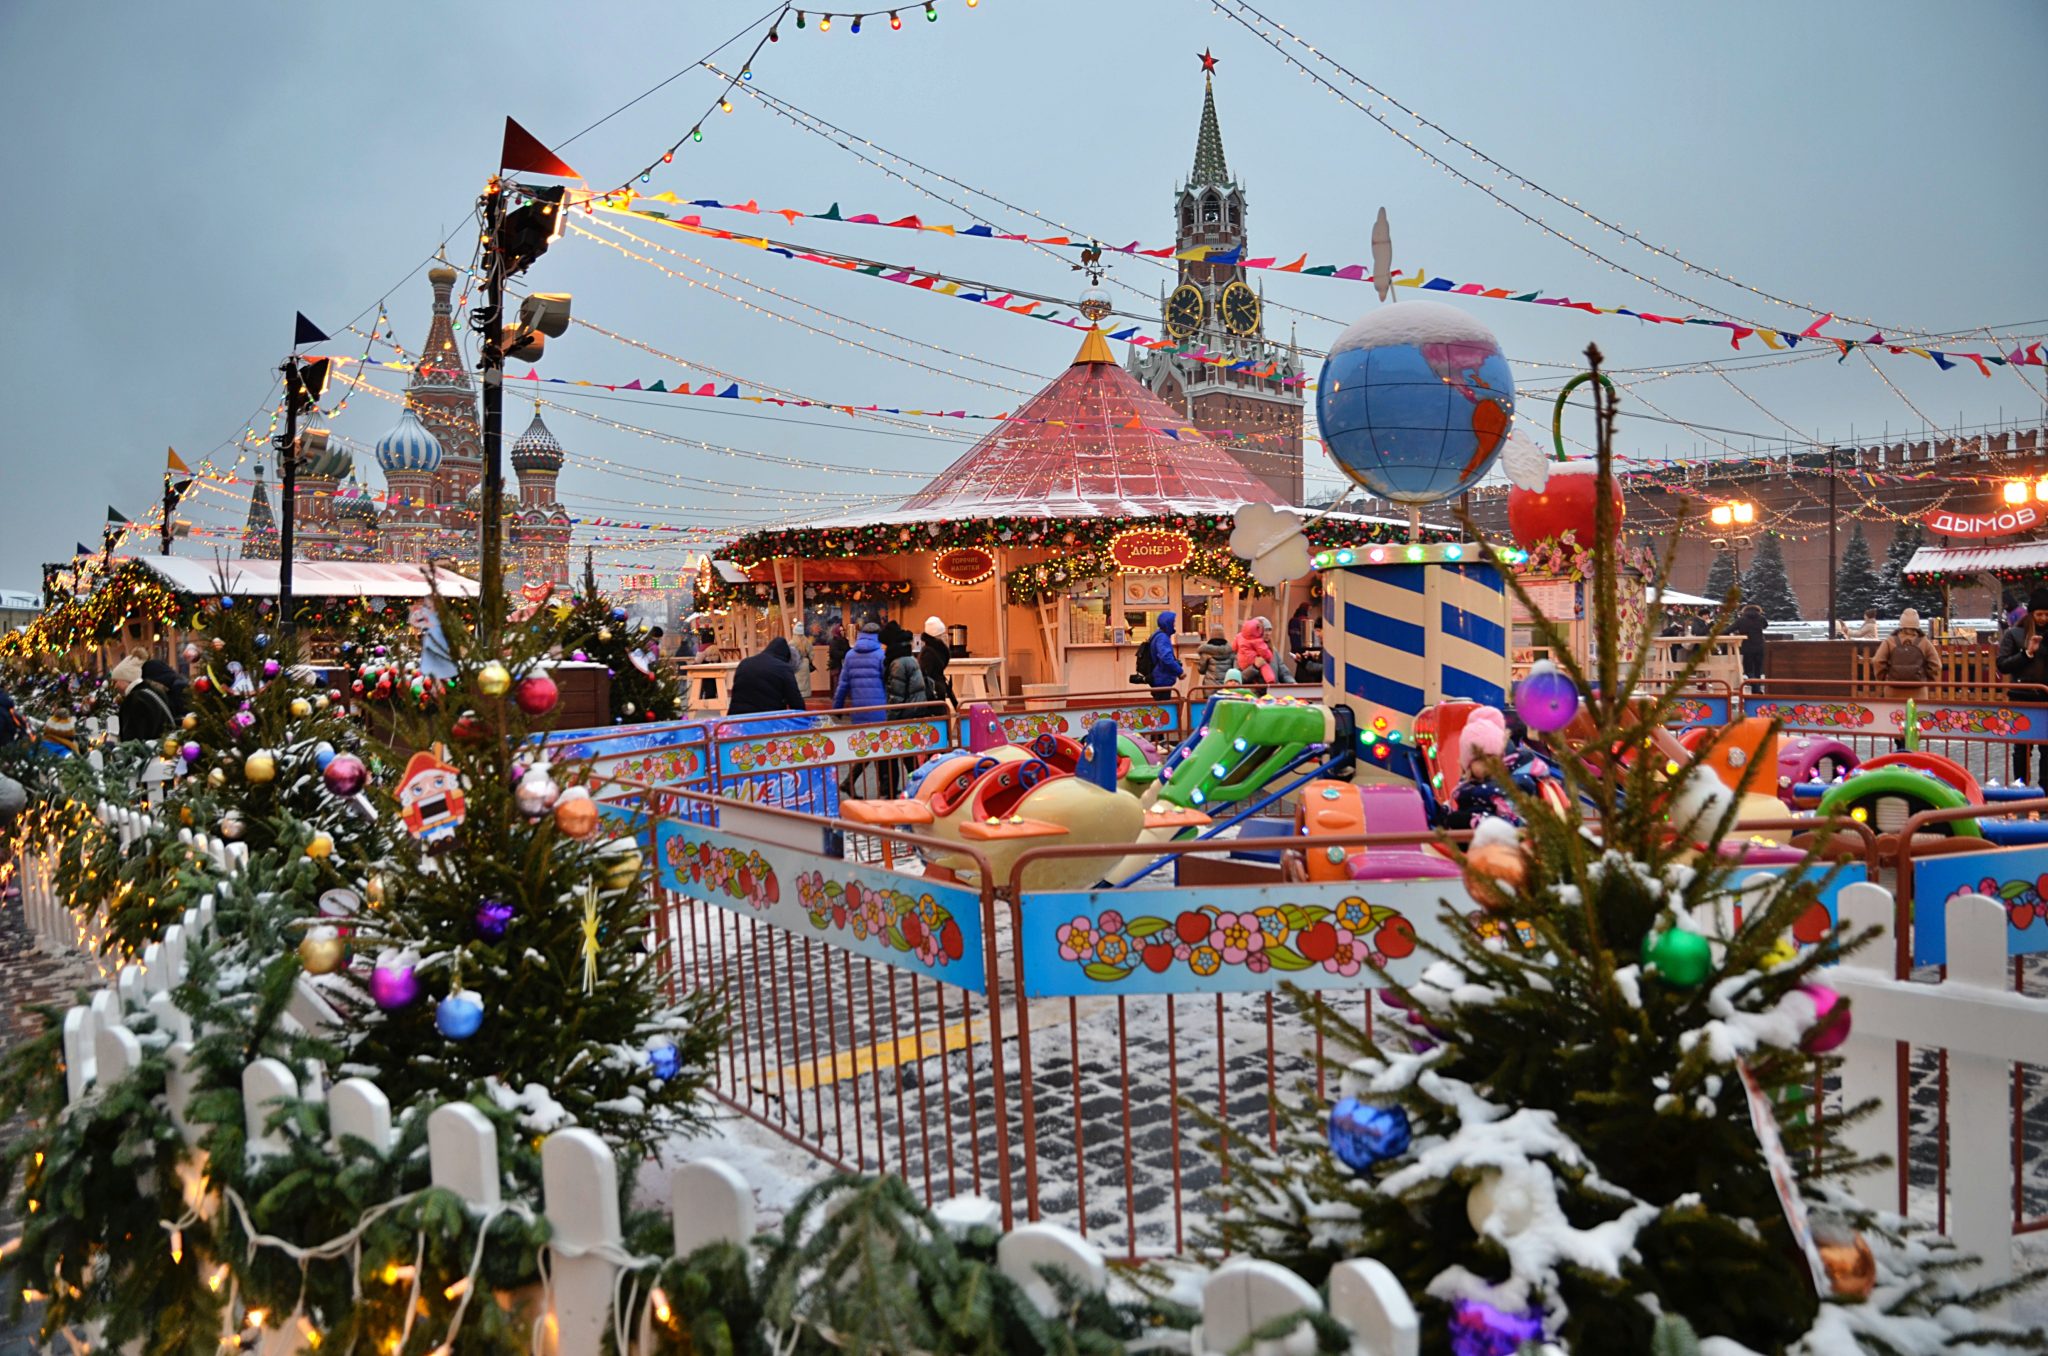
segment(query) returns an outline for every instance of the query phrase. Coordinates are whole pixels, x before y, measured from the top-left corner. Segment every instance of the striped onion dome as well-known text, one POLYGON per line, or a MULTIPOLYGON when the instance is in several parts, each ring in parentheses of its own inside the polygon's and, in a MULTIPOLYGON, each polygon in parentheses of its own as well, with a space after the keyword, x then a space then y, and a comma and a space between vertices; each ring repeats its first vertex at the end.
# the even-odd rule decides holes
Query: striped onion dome
POLYGON ((559 472, 565 460, 565 451, 543 421, 537 407, 532 422, 512 447, 510 456, 515 469, 522 473, 530 471, 559 472))
POLYGON ((322 451, 309 456, 302 454, 298 467, 298 476, 302 479, 327 480, 340 480, 352 470, 353 457, 350 451, 337 440, 330 439, 322 451))
POLYGON ((397 424, 376 442, 375 451, 379 464, 386 473, 431 473, 439 469, 443 454, 441 444, 421 423, 410 407, 403 410, 397 424))

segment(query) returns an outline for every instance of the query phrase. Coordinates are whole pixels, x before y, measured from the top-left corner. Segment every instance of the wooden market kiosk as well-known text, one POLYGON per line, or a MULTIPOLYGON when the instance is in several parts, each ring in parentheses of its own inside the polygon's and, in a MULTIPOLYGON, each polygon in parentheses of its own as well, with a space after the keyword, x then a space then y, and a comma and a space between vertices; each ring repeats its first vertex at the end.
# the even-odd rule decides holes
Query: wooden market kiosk
MULTIPOLYGON (((1165 611, 1174 611, 1184 664, 1215 623, 1233 637, 1247 616, 1263 615, 1274 621, 1276 649, 1285 648, 1287 615, 1311 598, 1315 575, 1267 599, 1228 544, 1236 513, 1246 503, 1276 503, 1272 492, 1233 457, 1118 365, 1100 333, 1091 329, 1069 368, 896 510, 741 537, 700 570, 701 605, 748 611, 760 629, 748 641, 801 626, 823 641, 832 627, 889 616, 916 635, 933 615, 948 626, 955 674, 986 671, 988 693, 1030 696, 1129 690, 1136 654, 1165 611)), ((1405 539, 1405 522, 1330 514, 1322 520, 1331 539, 1405 539)), ((824 663, 817 661, 816 693, 825 691, 824 663)))

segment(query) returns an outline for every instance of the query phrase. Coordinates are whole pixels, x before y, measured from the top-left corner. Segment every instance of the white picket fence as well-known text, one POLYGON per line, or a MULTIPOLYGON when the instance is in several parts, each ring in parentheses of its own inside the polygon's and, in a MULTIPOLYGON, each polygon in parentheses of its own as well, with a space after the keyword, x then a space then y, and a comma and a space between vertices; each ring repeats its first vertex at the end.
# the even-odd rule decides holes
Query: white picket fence
MULTIPOLYGON (((626 1253, 618 1207, 618 1166, 604 1140, 584 1128, 551 1133, 541 1144, 543 1212, 550 1226, 545 1285, 537 1299, 535 1351, 551 1356, 598 1356, 608 1333, 619 1351, 650 1351, 655 1296, 642 1291, 627 1304, 619 1273, 655 1261, 626 1253)), ((202 1195, 197 1128, 189 1120, 193 1023, 171 998, 186 972, 189 948, 205 944, 215 913, 209 895, 88 1001, 67 1011, 63 1031, 69 1099, 78 1104, 129 1074, 142 1060, 142 1042, 127 1023, 145 1012, 169 1039, 168 1111, 193 1152, 186 1204, 209 1215, 225 1207, 222 1197, 202 1195)), ((1271 1263, 1241 1258, 1203 1278, 1200 1323, 1189 1347, 1194 1356, 1220 1356, 1278 1317, 1325 1309, 1354 1333, 1353 1356, 1415 1356, 1419 1342, 1418 1315, 1392 1273, 1371 1259, 1344 1262, 1332 1273, 1327 1301, 1297 1276, 1271 1263)), ((386 1153, 393 1143, 393 1107, 370 1080, 348 1077, 329 1086, 317 1065, 296 1072, 278 1059, 262 1058, 245 1067, 242 1083, 248 1151, 252 1156, 288 1152, 282 1133, 264 1128, 275 1106, 302 1097, 326 1102, 334 1153, 348 1136, 386 1153)), ((669 1175, 674 1257, 714 1242, 746 1243, 755 1233, 755 1202, 743 1178, 728 1164, 707 1160, 677 1166, 669 1175)), ((488 1119, 472 1105, 439 1105, 427 1118, 431 1182, 459 1194, 478 1215, 504 1208, 495 1135, 488 1119)), ((1032 1224, 1013 1230, 998 1242, 997 1263, 1046 1314, 1055 1313, 1056 1297, 1042 1270, 1057 1270, 1088 1291, 1117 1285, 1102 1253, 1082 1236, 1058 1224, 1032 1224)), ((265 1315, 255 1350, 266 1356, 314 1350, 297 1315, 265 1315)), ((962 1233, 1001 1218, 993 1201, 963 1195, 934 1211, 946 1228, 962 1233)), ((82 929, 48 894, 38 901, 35 926, 58 946, 81 945, 82 929)), ((332 1023, 335 1014, 303 977, 287 1016, 309 1030, 332 1023)), ((242 846, 183 834, 231 875, 247 858, 242 846)), ((1305 1328, 1289 1339, 1259 1343, 1253 1356, 1289 1356, 1314 1349, 1305 1328)), ((148 817, 108 805, 101 817, 127 837, 149 831, 148 817)))

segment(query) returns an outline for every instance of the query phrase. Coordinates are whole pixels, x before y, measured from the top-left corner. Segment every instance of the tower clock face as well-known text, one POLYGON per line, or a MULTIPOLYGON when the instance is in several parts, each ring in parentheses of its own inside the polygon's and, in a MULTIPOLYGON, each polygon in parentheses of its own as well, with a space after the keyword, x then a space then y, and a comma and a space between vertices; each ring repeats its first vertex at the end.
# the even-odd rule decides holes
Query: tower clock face
POLYGON ((1231 281, 1220 295, 1219 310, 1223 321, 1232 332, 1241 335, 1250 335, 1258 329, 1260 318, 1260 304, 1256 293, 1243 281, 1231 281))
POLYGON ((1171 334, 1177 338, 1186 338, 1202 326, 1205 308, 1204 297, 1195 285, 1183 283, 1169 295, 1166 311, 1166 323, 1171 334))

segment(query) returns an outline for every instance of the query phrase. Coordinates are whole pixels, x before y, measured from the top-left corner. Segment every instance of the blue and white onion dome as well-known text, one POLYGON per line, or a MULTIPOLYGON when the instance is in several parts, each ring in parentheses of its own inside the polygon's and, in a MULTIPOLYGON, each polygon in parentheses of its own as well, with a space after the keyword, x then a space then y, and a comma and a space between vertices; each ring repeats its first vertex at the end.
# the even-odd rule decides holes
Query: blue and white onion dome
POLYGON ((523 473, 528 471, 559 472, 565 460, 565 451, 547 426, 536 408, 532 422, 512 446, 510 457, 515 470, 523 473))
POLYGON ((443 454, 440 442, 419 420, 409 406, 403 410, 397 424, 375 443, 375 453, 381 468, 387 473, 431 473, 439 469, 443 454))

